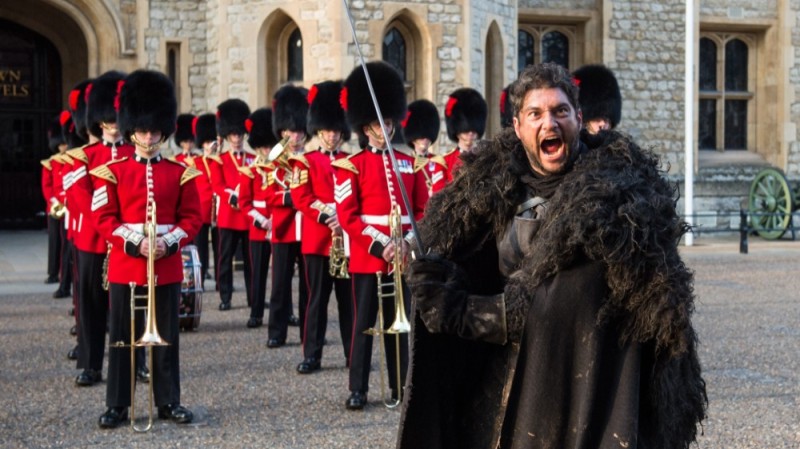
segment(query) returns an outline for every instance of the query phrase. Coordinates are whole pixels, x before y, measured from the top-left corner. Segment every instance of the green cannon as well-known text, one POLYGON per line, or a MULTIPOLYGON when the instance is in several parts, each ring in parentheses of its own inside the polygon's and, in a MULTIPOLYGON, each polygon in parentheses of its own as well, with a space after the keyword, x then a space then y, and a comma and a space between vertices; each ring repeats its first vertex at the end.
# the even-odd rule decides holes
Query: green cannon
POLYGON ((779 239, 791 226, 794 236, 794 228, 792 224, 792 214, 800 206, 800 185, 790 186, 783 172, 775 168, 767 168, 760 171, 756 176, 751 185, 748 200, 748 210, 750 218, 750 225, 753 231, 763 238, 770 240, 779 239))

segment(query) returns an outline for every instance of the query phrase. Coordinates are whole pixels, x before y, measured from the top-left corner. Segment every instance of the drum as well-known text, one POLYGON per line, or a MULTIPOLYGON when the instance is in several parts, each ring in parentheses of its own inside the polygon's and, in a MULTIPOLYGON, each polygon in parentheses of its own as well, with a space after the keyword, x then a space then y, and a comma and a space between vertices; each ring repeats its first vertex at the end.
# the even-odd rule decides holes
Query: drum
POLYGON ((181 250, 183 266, 183 280, 181 286, 181 296, 179 308, 179 325, 181 330, 195 330, 199 325, 202 308, 202 289, 201 265, 196 245, 188 245, 181 250))

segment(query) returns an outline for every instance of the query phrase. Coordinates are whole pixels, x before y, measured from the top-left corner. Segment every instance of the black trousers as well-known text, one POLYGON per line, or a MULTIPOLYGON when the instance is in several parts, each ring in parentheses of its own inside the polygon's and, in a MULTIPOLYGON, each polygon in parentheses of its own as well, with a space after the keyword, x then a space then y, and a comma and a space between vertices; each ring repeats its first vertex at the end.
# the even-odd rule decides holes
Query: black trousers
POLYGON ((48 279, 49 278, 59 279, 61 261, 62 245, 62 236, 63 222, 48 215, 47 221, 48 235, 48 247, 47 270, 48 279))
POLYGON ((72 291, 73 269, 73 245, 66 237, 66 229, 61 225, 60 230, 62 240, 60 261, 60 265, 59 269, 60 273, 60 278, 59 291, 66 294, 72 291))
POLYGON ((232 297, 233 287, 233 261, 237 246, 241 245, 244 265, 244 274, 248 307, 251 303, 250 287, 251 283, 251 271, 250 264, 248 232, 229 229, 219 228, 219 237, 218 262, 215 266, 215 271, 217 275, 217 281, 221 303, 230 303, 232 297))
MULTIPOLYGON (((351 391, 367 392, 369 388, 369 377, 371 365, 373 337, 363 332, 375 326, 378 314, 378 283, 376 274, 351 274, 355 302, 353 335, 350 356, 349 387, 351 391)), ((408 363, 408 334, 384 334, 385 354, 390 387, 394 392, 398 392, 397 365, 397 340, 399 336, 400 385, 404 385, 408 363)), ((395 299, 390 297, 383 300, 382 306, 383 312, 383 329, 389 328, 395 317, 395 299)), ((405 290, 404 295, 404 309, 408 315, 410 294, 405 290)), ((393 276, 383 275, 380 283, 387 284, 392 284, 393 276)), ((394 289, 390 286, 381 288, 385 294, 394 289)), ((403 289, 408 290, 404 285, 403 289)))
POLYGON ((313 357, 321 361, 328 318, 328 305, 331 293, 335 288, 335 293, 340 324, 340 332, 345 360, 347 361, 351 345, 353 320, 352 307, 352 295, 351 280, 334 278, 329 273, 329 257, 320 255, 304 255, 306 272, 305 273, 305 280, 308 286, 309 295, 308 304, 306 308, 303 344, 303 354, 305 358, 313 357))
POLYGON ((102 281, 103 264, 106 254, 98 254, 77 250, 78 279, 78 306, 76 312, 79 316, 78 344, 79 348, 78 368, 89 369, 100 371, 102 368, 105 349, 105 337, 107 324, 109 301, 108 293, 103 289, 102 281))
MULTIPOLYGON (((165 346, 155 346, 151 348, 153 360, 150 379, 153 384, 154 400, 157 406, 180 403, 179 325, 178 310, 180 291, 180 283, 156 286, 155 293, 155 317, 158 334, 169 344, 165 346)), ((107 407, 129 407, 131 402, 130 381, 130 347, 113 347, 109 347, 109 357, 106 402, 107 407)), ((110 284, 111 305, 110 314, 109 340, 112 345, 117 342, 130 345, 130 286, 123 284, 110 284)), ((144 309, 135 313, 136 340, 140 337, 145 325, 144 309)), ((136 287, 136 295, 146 295, 147 287, 136 287)), ((143 298, 136 300, 136 305, 146 306, 147 300, 143 298)))
POLYGON ((266 299, 266 286, 271 254, 271 245, 269 241, 250 241, 250 246, 251 268, 252 272, 251 277, 252 282, 250 285, 252 303, 250 317, 254 318, 263 319, 266 299))
POLYGON ((199 231, 194 240, 194 243, 197 248, 201 266, 201 286, 203 286, 208 272, 209 258, 209 244, 210 224, 202 224, 199 231))
MULTIPOLYGON (((268 339, 276 339, 282 342, 286 341, 289 318, 292 314, 292 281, 296 264, 298 268, 298 274, 302 277, 305 270, 301 250, 301 242, 292 243, 272 243, 273 272, 272 277, 272 287, 269 306, 268 339)), ((300 281, 298 291, 298 305, 301 328, 300 329, 301 341, 303 333, 303 324, 305 317, 305 309, 308 299, 308 290, 305 282, 300 281)))

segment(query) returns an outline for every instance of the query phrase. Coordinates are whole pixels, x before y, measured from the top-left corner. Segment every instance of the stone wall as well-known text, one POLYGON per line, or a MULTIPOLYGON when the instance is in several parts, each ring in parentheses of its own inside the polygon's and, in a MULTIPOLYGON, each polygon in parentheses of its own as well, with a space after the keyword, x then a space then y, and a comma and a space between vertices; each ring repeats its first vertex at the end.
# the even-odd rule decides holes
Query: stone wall
POLYGON ((778 0, 761 0, 757 2, 750 0, 702 0, 700 6, 700 14, 706 16, 723 17, 733 19, 772 19, 776 18, 778 0))

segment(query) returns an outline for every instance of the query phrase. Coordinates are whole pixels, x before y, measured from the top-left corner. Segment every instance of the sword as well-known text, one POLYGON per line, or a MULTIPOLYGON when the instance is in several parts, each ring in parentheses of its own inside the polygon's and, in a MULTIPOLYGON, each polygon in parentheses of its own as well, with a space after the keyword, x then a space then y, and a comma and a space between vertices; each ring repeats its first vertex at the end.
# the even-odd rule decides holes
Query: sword
POLYGON ((377 99, 360 45, 357 38, 353 18, 351 14, 347 0, 342 0, 359 59, 360 64, 363 70, 372 101, 375 108, 382 133, 386 143, 393 169, 399 185, 402 199, 408 214, 417 247, 423 253, 427 253, 421 239, 411 205, 393 148, 391 143, 391 139, 387 132, 383 118, 377 99))

